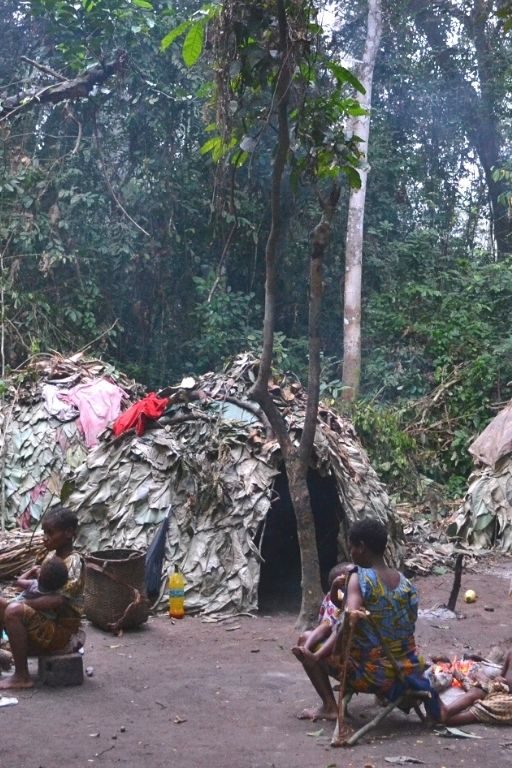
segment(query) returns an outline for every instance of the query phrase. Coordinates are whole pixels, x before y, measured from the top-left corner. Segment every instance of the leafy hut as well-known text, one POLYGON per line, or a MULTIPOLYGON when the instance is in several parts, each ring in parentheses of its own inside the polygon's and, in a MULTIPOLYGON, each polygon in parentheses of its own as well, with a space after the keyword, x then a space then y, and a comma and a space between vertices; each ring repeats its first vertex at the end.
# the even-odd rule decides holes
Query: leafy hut
POLYGON ((476 466, 469 479, 469 485, 461 507, 456 513, 448 529, 448 533, 476 550, 490 549, 495 547, 503 552, 512 552, 512 400, 495 417, 469 447, 476 466))
MULTIPOLYGON (((186 577, 186 603, 188 612, 235 612, 293 606, 300 600, 300 560, 295 521, 279 446, 258 406, 246 396, 256 377, 256 360, 248 354, 240 356, 222 374, 208 373, 197 380, 190 378, 158 394, 168 399, 160 418, 106 439, 93 449, 77 472, 67 503, 79 513, 80 525, 78 544, 88 552, 113 548, 147 549, 160 523, 169 515, 165 565, 178 564, 186 577)), ((373 470, 350 422, 321 404, 309 479, 323 581, 332 565, 347 557, 346 531, 354 520, 370 515, 384 522, 390 533, 389 558, 397 563, 401 554, 401 528, 394 515, 387 493, 373 470)), ((271 383, 271 395, 284 415, 292 435, 299 440, 304 418, 306 393, 298 383, 282 377, 271 383)))
POLYGON ((132 399, 137 399, 142 394, 142 387, 122 376, 109 365, 99 360, 87 359, 80 353, 67 358, 54 354, 36 355, 23 366, 3 379, 0 406, 0 471, 1 481, 0 530, 28 529, 38 522, 49 507, 59 501, 63 483, 84 460, 90 448, 96 444, 102 431, 132 399))

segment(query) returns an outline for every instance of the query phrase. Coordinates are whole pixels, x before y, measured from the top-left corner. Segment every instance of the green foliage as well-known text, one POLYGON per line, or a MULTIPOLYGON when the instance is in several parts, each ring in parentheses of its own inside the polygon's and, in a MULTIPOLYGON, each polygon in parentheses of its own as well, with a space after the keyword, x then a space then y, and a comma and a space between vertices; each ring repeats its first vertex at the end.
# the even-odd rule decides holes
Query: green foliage
MULTIPOLYGON (((24 55, 67 76, 111 57, 116 48, 127 51, 126 69, 83 101, 19 111, 2 130, 0 145, 0 247, 3 257, 5 363, 13 368, 34 352, 52 349, 67 353, 100 338, 93 351, 112 357, 127 372, 154 387, 166 385, 190 370, 220 367, 223 359, 245 348, 260 351, 268 204, 276 123, 277 28, 273 4, 231 3, 232 17, 219 16, 220 3, 204 6, 191 0, 176 6, 160 0, 33 0, 34 17, 24 4, 0 0, 3 23, 0 68, 2 99, 18 92, 20 81, 44 88, 50 79, 20 58, 24 55), (223 276, 208 302, 215 273, 223 276), (223 44, 232 48, 222 67, 223 44)), ((509 319, 512 294, 510 261, 496 262, 489 241, 488 181, 475 157, 474 130, 497 123, 500 156, 492 175, 505 223, 512 184, 506 150, 510 143, 510 38, 492 17, 481 32, 488 36, 487 66, 478 68, 471 25, 454 23, 448 3, 442 15, 434 8, 412 19, 403 4, 393 4, 374 78, 369 182, 365 215, 363 345, 363 399, 353 417, 382 477, 402 493, 413 494, 417 475, 427 475, 460 494, 471 468, 466 446, 511 394, 512 342, 509 319), (419 24, 435 16, 441 41, 447 30, 453 78, 446 77, 419 24), (492 109, 468 114, 468 88, 486 71, 492 109)), ((307 240, 318 213, 309 182, 344 171, 357 186, 358 141, 344 135, 345 119, 361 112, 351 89, 361 90, 352 73, 337 63, 340 50, 359 58, 367 3, 358 0, 335 7, 342 26, 334 28, 327 44, 307 3, 286 4, 293 16, 293 79, 289 112, 291 141, 282 211, 288 230, 280 245, 283 270, 278 279, 275 358, 279 366, 307 381, 307 240)), ((339 362, 342 322, 338 296, 344 269, 345 210, 341 211, 325 268, 325 313, 322 330, 326 353, 322 376, 322 397, 334 403, 340 396, 339 362)), ((474 4, 466 3, 456 11, 464 16, 474 4)), ((508 3, 503 6, 502 22, 509 23, 508 3)))
MULTIPOLYGON (((367 305, 368 338, 369 344, 365 362, 365 390, 393 410, 392 401, 400 400, 402 410, 409 422, 408 431, 416 436, 417 448, 414 461, 419 472, 439 482, 446 483, 452 492, 460 493, 471 470, 471 460, 467 450, 470 443, 488 422, 492 415, 492 404, 510 397, 510 383, 512 379, 512 347, 507 308, 512 306, 512 261, 475 266, 460 261, 457 269, 440 272, 430 285, 408 283, 396 294, 381 294, 367 305)), ((375 449, 378 457, 380 441, 365 428, 371 454, 375 449)), ((406 427, 407 421, 402 415, 402 426, 406 427)))
POLYGON ((190 360, 195 361, 189 365, 199 372, 214 369, 221 362, 243 350, 255 339, 254 330, 259 318, 260 307, 254 302, 254 295, 233 291, 223 281, 216 281, 215 276, 211 275, 205 279, 197 276, 193 280, 197 296, 197 302, 195 308, 195 329, 194 338, 185 346, 190 360))
POLYGON ((418 472, 415 463, 420 452, 419 447, 415 439, 406 432, 407 414, 403 407, 383 406, 369 400, 361 400, 353 404, 351 414, 357 431, 363 443, 370 453, 372 463, 382 481, 386 483, 393 492, 401 498, 414 498, 418 479, 418 472))
POLYGON ((160 45, 161 51, 165 51, 177 40, 181 37, 184 37, 182 48, 182 56, 184 64, 188 67, 194 66, 199 60, 204 50, 206 29, 209 22, 217 16, 220 10, 219 5, 207 4, 193 14, 193 17, 184 21, 169 31, 162 39, 160 45))
POLYGON ((212 43, 216 112, 224 117, 219 125, 210 125, 219 132, 201 145, 200 154, 210 153, 214 163, 224 159, 238 167, 249 161, 268 127, 269 117, 276 108, 272 95, 280 78, 282 54, 290 58, 294 93, 289 113, 290 133, 293 137, 291 156, 296 182, 306 173, 316 178, 335 178, 344 172, 351 186, 360 187, 360 179, 356 169, 359 159, 358 138, 345 135, 346 119, 364 113, 358 102, 347 94, 347 85, 363 93, 364 89, 353 73, 327 56, 321 42, 324 32, 317 24, 311 4, 287 4, 286 11, 301 45, 290 44, 290 49, 285 55, 280 53, 279 27, 275 10, 270 6, 257 8, 251 4, 226 2, 217 6, 207 5, 192 17, 171 30, 162 40, 160 47, 164 51, 183 36, 182 57, 187 67, 196 64, 205 50, 205 30, 212 21, 210 36, 212 43))
POLYGON ((147 35, 155 26, 155 8, 149 0, 86 0, 77 3, 70 0, 30 0, 30 7, 36 17, 44 17, 45 21, 53 26, 58 40, 56 48, 64 63, 75 72, 84 69, 90 61, 97 62, 126 42, 126 35, 147 35))
POLYGON ((504 32, 509 32, 512 28, 512 2, 509 0, 504 0, 500 5, 500 7, 497 11, 497 16, 504 21, 503 28, 504 32))

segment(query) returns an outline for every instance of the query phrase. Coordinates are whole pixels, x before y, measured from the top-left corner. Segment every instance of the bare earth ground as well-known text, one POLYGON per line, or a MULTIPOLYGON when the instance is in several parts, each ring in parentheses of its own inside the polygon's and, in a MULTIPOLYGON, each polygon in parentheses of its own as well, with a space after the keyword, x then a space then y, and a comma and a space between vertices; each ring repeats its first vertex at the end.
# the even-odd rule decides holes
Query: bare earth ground
MULTIPOLYGON (((481 739, 455 739, 437 735, 411 715, 391 714, 376 732, 351 749, 334 749, 329 746, 333 724, 298 721, 294 714, 316 700, 300 666, 289 650, 295 641, 294 614, 281 613, 273 616, 231 618, 217 623, 206 623, 200 618, 188 617, 174 624, 165 616, 152 617, 143 629, 116 638, 88 626, 85 665, 95 669, 81 687, 53 689, 44 686, 17 693, 19 704, 0 709, 0 768, 26 768, 142 766, 146 768, 376 768, 402 764, 397 758, 412 757, 433 768, 481 765, 492 768, 512 765, 512 727, 469 726, 465 729, 481 739)), ((460 596, 457 608, 465 617, 457 620, 419 618, 417 636, 422 653, 478 651, 487 652, 492 645, 512 637, 511 600, 508 596, 512 559, 486 557, 479 561, 476 571, 464 573, 462 589, 474 588, 480 597, 474 605, 464 605, 460 596)), ((423 608, 431 608, 448 599, 453 574, 416 579, 423 608)), ((371 696, 358 696, 351 705, 352 716, 358 725, 377 712, 371 696)))

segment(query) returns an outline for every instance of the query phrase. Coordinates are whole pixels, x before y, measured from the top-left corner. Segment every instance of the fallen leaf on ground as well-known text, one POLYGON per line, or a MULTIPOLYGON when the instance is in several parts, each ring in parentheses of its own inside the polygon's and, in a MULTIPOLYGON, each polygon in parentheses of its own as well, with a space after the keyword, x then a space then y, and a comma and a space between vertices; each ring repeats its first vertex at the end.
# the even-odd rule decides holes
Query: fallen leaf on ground
POLYGON ((418 758, 403 755, 399 756, 385 757, 385 761, 390 763, 403 765, 407 763, 424 764, 424 761, 417 759, 418 758))
POLYGON ((179 724, 186 722, 187 722, 187 718, 183 718, 177 715, 174 719, 174 723, 179 724))
POLYGON ((2 707, 14 705, 18 704, 18 699, 15 697, 8 697, 0 696, 0 707, 2 707))
POLYGON ((434 730, 434 733, 439 736, 451 737, 460 738, 466 738, 481 739, 482 737, 475 734, 458 728, 452 727, 446 727, 441 730, 434 730))
POLYGON ((321 736, 324 732, 324 730, 325 729, 321 728, 319 730, 312 732, 308 732, 307 734, 308 736, 317 737, 321 736))

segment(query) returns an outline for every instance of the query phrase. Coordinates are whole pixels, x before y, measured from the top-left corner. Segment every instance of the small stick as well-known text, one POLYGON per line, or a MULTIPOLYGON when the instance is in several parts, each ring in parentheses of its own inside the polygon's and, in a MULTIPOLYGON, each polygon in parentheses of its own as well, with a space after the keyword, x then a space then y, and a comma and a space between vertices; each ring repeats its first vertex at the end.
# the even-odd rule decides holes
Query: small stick
POLYGON ((460 590, 461 584, 461 579, 463 566, 463 562, 464 554, 458 554, 456 559, 455 568, 454 579, 452 588, 447 605, 447 607, 450 611, 454 612, 457 599, 460 590))

